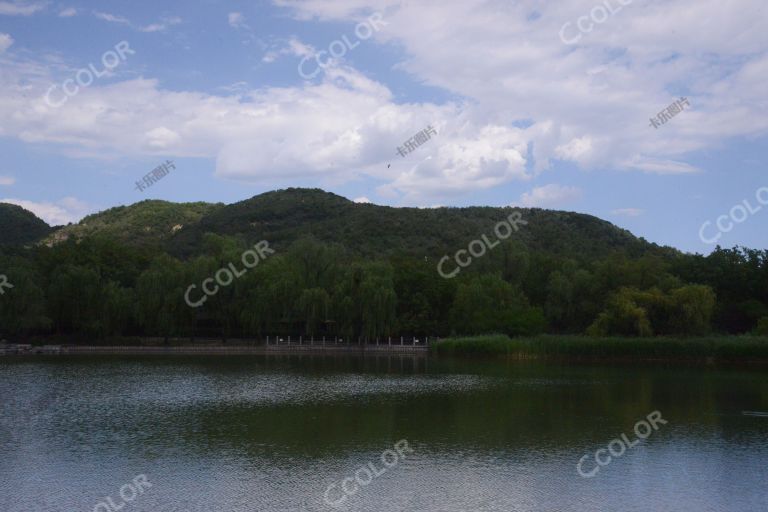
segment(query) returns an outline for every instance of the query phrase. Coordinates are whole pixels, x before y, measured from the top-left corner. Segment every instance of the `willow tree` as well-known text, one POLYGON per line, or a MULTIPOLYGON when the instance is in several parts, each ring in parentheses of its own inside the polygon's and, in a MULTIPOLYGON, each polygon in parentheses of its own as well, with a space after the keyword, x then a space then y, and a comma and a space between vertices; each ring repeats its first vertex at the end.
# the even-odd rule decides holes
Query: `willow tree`
POLYGON ((3 288, 0 297, 0 337, 5 334, 25 335, 48 330, 51 326, 51 320, 46 313, 44 292, 40 285, 40 277, 31 269, 18 266, 4 268, 8 283, 12 284, 13 288, 3 288))
POLYGON ((304 289, 298 301, 298 309, 304 320, 305 328, 305 332, 312 335, 317 334, 321 326, 328 318, 330 298, 329 294, 321 288, 304 289))
POLYGON ((166 255, 162 255, 154 260, 148 269, 139 276, 136 287, 136 301, 138 322, 146 334, 163 336, 166 340, 171 336, 177 336, 188 333, 192 327, 193 309, 185 303, 184 295, 189 283, 183 266, 178 260, 166 255))
POLYGON ((348 336, 361 336, 372 338, 393 335, 396 325, 396 316, 397 296, 395 292, 392 266, 388 262, 375 262, 357 263, 348 268, 334 290, 332 303, 333 319, 337 322, 339 333, 348 336))

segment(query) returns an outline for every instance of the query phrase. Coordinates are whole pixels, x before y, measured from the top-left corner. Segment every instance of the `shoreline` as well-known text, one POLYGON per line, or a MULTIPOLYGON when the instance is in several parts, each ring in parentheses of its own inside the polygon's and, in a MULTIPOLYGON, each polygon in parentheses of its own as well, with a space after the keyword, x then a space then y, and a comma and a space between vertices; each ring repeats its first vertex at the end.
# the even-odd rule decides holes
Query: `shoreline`
POLYGON ((510 338, 492 335, 467 338, 449 338, 418 345, 380 344, 345 344, 329 342, 324 345, 296 341, 267 344, 258 340, 230 339, 225 343, 220 339, 199 339, 195 344, 180 338, 165 340, 156 338, 110 339, 101 344, 50 343, 54 340, 35 340, 38 344, 0 344, 0 356, 49 355, 300 355, 401 355, 453 359, 496 360, 588 364, 678 364, 709 366, 718 364, 755 365, 760 366, 768 364, 768 337, 736 337, 732 336, 691 338, 594 338, 574 336, 544 336, 529 338, 510 338))
POLYGON ((51 356, 109 355, 114 356, 237 356, 241 355, 250 356, 327 356, 331 355, 368 356, 403 356, 424 358, 472 360, 477 361, 496 361, 567 364, 607 364, 624 365, 633 364, 654 365, 658 364, 687 365, 702 367, 727 365, 768 366, 768 357, 761 358, 747 357, 679 356, 649 356, 570 354, 547 354, 528 352, 512 352, 501 354, 440 354, 426 347, 380 347, 372 346, 365 348, 353 346, 322 347, 298 346, 197 346, 187 345, 176 346, 60 345, 50 345, 42 347, 35 347, 29 351, 3 352, 0 348, 0 362, 6 359, 51 356))
POLYGON ((323 354, 364 354, 379 355, 383 354, 402 355, 428 355, 429 349, 425 346, 391 346, 381 345, 357 346, 353 345, 321 346, 297 345, 175 345, 170 346, 142 345, 61 345, 25 346, 21 349, 15 348, 11 350, 0 348, 0 356, 73 355, 193 355, 244 355, 323 354))
POLYGON ((768 337, 732 336, 708 336, 685 338, 664 337, 644 338, 597 338, 585 336, 545 335, 532 337, 510 338, 504 335, 447 338, 436 343, 431 347, 436 355, 464 358, 490 358, 514 360, 534 360, 558 362, 591 363, 674 363, 704 365, 721 364, 768 364, 768 337))

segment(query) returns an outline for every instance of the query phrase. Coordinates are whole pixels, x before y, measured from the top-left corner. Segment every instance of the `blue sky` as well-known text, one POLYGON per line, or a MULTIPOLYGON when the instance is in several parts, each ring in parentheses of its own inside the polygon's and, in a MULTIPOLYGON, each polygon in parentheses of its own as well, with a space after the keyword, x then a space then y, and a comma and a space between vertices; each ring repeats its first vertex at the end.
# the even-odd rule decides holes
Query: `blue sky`
POLYGON ((0 0, 0 200, 24 205, 54 225, 74 221, 89 213, 150 198, 177 201, 235 202, 278 187, 320 187, 355 200, 398 206, 526 205, 585 212, 604 218, 650 241, 707 254, 715 245, 703 242, 699 232, 725 246, 768 247, 768 192, 767 188, 768 79, 768 8, 761 0, 578 0, 558 2, 497 0, 427 1, 372 0, 170 1, 161 2, 0 0), (134 183, 166 159, 174 160, 176 169, 149 188, 139 192, 134 183), (438 133, 402 158, 396 149, 429 125, 438 133), (654 129, 649 121, 683 95, 690 105, 654 129), (744 199, 752 212, 742 219, 744 199))

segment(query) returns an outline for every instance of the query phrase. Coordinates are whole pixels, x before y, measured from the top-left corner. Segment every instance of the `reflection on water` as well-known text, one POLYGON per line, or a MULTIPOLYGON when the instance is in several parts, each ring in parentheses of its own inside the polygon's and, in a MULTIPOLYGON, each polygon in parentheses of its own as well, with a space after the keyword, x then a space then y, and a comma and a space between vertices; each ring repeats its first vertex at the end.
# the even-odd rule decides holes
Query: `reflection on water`
POLYGON ((330 485, 341 482, 404 438, 415 451, 363 487, 348 481, 347 488, 359 487, 337 510, 454 512, 467 511, 758 511, 768 509, 768 417, 750 413, 768 413, 768 382, 758 370, 673 367, 604 367, 440 360, 409 356, 362 358, 304 356, 289 357, 77 357, 0 360, 0 510, 11 512, 90 511, 107 496, 117 497, 120 486, 145 473, 153 487, 122 507, 121 512, 160 512, 331 511, 323 496, 330 485), (656 409, 670 423, 587 480, 576 473, 578 459, 605 446, 656 409))

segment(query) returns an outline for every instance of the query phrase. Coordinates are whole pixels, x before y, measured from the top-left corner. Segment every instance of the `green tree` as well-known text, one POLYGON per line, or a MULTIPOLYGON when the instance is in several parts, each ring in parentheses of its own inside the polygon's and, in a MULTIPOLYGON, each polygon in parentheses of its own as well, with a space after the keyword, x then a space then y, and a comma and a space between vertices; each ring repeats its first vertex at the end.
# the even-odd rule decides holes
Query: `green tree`
POLYGON ((0 296, 0 334, 11 334, 24 336, 35 333, 43 332, 50 328, 52 323, 46 312, 45 297, 40 281, 40 276, 27 266, 4 267, 3 273, 13 288, 3 288, 3 292, 0 296))
POLYGON ((676 289, 671 292, 672 305, 673 309, 672 322, 673 331, 680 334, 691 335, 708 333, 711 329, 711 322, 712 314, 716 300, 715 294, 710 287, 701 285, 690 285, 676 289))
POLYGON ((499 275, 483 274, 484 275, 467 277, 463 283, 459 284, 451 311, 452 327, 459 334, 475 334, 504 333, 512 335, 533 334, 542 331, 544 324, 543 314, 540 309, 530 307, 527 299, 520 289, 503 280, 499 275))
POLYGON ((320 288, 312 288, 304 290, 299 298, 298 308, 302 314, 305 322, 305 333, 313 335, 319 333, 322 325, 328 318, 330 297, 324 289, 320 288))
POLYGON ((186 273, 181 263, 170 256, 162 255, 154 260, 149 268, 139 276, 136 288, 137 320, 139 324, 148 335, 159 335, 167 339, 171 336, 178 336, 191 333, 194 315, 193 308, 186 304, 184 297, 189 283, 186 273))
POLYGON ((97 270, 79 265, 65 264, 56 268, 52 273, 48 290, 48 300, 50 313, 58 333, 81 333, 96 337, 99 333, 99 315, 101 307, 101 280, 97 270))
POLYGON ((768 316, 766 316, 759 320, 755 331, 755 334, 762 336, 768 336, 768 316))
POLYGON ((613 335, 646 337, 653 334, 652 326, 646 309, 638 305, 633 297, 635 290, 627 288, 623 288, 611 298, 605 311, 599 314, 597 318, 586 332, 592 336, 602 336, 613 335))

